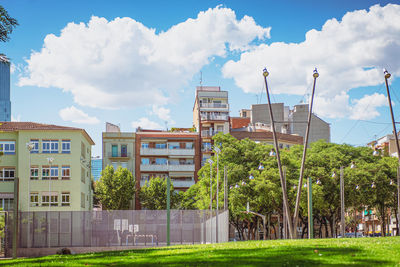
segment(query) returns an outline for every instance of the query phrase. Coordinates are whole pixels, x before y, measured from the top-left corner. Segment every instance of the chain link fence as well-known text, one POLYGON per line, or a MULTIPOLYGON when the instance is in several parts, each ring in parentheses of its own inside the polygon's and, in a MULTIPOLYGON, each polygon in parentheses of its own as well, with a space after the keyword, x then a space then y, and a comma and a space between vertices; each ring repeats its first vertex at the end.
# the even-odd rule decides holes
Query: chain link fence
MULTIPOLYGON (((167 210, 121 210, 119 211, 61 211, 39 212, 20 212, 18 220, 18 248, 84 247, 146 246, 165 246, 167 242, 167 210)), ((200 210, 170 210, 170 245, 187 244, 197 244, 212 243, 216 241, 216 222, 215 211, 210 215, 210 211, 200 210)), ((228 242, 229 215, 227 211, 220 211, 218 218, 218 242, 228 242)), ((12 213, 7 222, 7 236, 11 238, 12 213)), ((8 249, 13 245, 8 242, 8 249)))

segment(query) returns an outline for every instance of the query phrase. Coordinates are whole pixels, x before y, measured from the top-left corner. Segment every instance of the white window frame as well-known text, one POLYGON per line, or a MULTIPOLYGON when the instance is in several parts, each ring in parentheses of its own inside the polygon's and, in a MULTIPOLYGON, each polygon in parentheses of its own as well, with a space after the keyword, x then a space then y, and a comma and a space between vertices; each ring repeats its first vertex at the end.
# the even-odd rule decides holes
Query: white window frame
POLYGON ((34 193, 30 193, 30 197, 29 198, 30 202, 30 206, 33 207, 38 207, 39 205, 39 193, 35 192, 34 193), (33 196, 35 198, 37 198, 33 200, 35 201, 32 201, 33 196))
POLYGON ((48 207, 49 205, 50 197, 47 193, 47 195, 42 194, 41 198, 42 198, 41 202, 41 206, 46 206, 48 207))
POLYGON ((42 166, 42 180, 49 180, 50 178, 50 167, 48 166, 42 166), (44 175, 46 171, 47 175, 44 175))
POLYGON ((50 179, 53 180, 58 180, 59 178, 59 170, 58 166, 51 166, 50 173, 50 179))
POLYGON ((39 168, 37 167, 31 167, 30 170, 30 179, 33 180, 38 180, 39 178, 39 168), (37 174, 36 175, 32 175, 35 173, 31 173, 34 171, 36 170, 37 174))
POLYGON ((45 139, 47 140, 42 140, 42 153, 58 153, 59 147, 59 140, 51 140, 45 139))
POLYGON ((3 181, 13 181, 15 177, 15 172, 16 172, 15 168, 2 168, 4 169, 0 169, 0 179, 3 181), (13 176, 12 178, 10 174, 10 177, 5 177, 6 170, 7 171, 13 171, 13 176))
POLYGON ((62 170, 61 175, 62 173, 62 179, 65 180, 69 180, 71 176, 71 170, 70 166, 62 166, 62 170), (67 171, 67 175, 66 173, 67 171))
POLYGON ((70 193, 68 192, 62 192, 61 195, 61 206, 70 206, 71 200, 70 193))
POLYGON ((4 155, 11 155, 15 154, 15 141, 0 141, 0 151, 4 153, 4 155), (7 145, 7 150, 6 148, 7 145))
POLYGON ((62 140, 62 152, 60 153, 64 153, 67 154, 71 153, 71 140, 62 140))
POLYGON ((39 140, 37 139, 31 139, 30 142, 31 143, 33 144, 33 150, 32 148, 31 153, 39 153, 39 140))

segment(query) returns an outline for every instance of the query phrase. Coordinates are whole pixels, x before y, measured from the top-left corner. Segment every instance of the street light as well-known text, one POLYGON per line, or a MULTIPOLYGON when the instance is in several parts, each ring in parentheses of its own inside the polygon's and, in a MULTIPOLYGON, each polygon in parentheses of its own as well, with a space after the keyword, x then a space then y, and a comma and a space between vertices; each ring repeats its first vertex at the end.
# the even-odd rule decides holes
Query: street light
POLYGON ((48 230, 48 246, 50 249, 50 224, 51 220, 50 220, 51 215, 50 210, 51 212, 51 173, 52 163, 54 162, 54 158, 50 157, 51 158, 47 158, 47 161, 50 167, 49 170, 49 184, 48 182, 49 188, 49 201, 48 216, 49 220, 48 225, 49 225, 48 230))
POLYGON ((251 174, 250 173, 249 180, 253 180, 254 178, 255 177, 251 174))
POLYGON ((28 150, 29 155, 29 159, 28 178, 28 236, 27 240, 28 242, 27 247, 30 248, 30 209, 31 200, 30 187, 31 168, 31 151, 34 149, 35 145, 33 142, 29 142, 25 144, 28 150))
POLYGON ((210 164, 210 227, 211 225, 210 229, 210 243, 212 243, 212 224, 211 224, 212 222, 212 164, 214 163, 212 159, 210 159, 212 158, 208 159, 208 163, 210 164))
POLYGON ((275 157, 276 155, 275 151, 273 150, 275 149, 271 149, 270 153, 269 154, 270 157, 275 157))
POLYGON ((214 146, 214 152, 216 153, 217 157, 217 169, 216 194, 216 243, 218 243, 218 225, 219 207, 219 154, 221 151, 219 147, 218 146, 214 146))

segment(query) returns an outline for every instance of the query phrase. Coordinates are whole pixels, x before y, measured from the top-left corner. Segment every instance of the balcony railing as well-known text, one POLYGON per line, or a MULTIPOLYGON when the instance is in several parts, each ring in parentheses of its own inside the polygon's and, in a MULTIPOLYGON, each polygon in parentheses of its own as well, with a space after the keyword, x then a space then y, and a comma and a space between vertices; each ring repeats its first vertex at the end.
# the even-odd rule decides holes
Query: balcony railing
POLYGON ((109 158, 129 158, 131 157, 131 153, 127 152, 124 153, 120 152, 115 153, 111 152, 109 152, 108 155, 109 158))
POLYGON ((225 103, 203 103, 199 106, 202 108, 224 108, 224 109, 229 107, 229 105, 225 103))
POLYGON ((172 183, 173 183, 174 188, 179 187, 187 188, 191 186, 196 182, 193 180, 185 180, 175 179, 171 178, 172 183))
POLYGON ((193 149, 185 148, 181 148, 173 149, 165 148, 161 149, 157 148, 141 148, 140 153, 142 155, 183 155, 194 156, 195 152, 196 151, 192 148, 193 149))
POLYGON ((228 116, 226 115, 206 115, 208 116, 201 115, 201 120, 228 120, 228 116))
POLYGON ((143 171, 166 171, 164 172, 171 171, 195 171, 195 165, 193 164, 175 164, 177 165, 171 164, 141 164, 140 166, 140 170, 143 171))

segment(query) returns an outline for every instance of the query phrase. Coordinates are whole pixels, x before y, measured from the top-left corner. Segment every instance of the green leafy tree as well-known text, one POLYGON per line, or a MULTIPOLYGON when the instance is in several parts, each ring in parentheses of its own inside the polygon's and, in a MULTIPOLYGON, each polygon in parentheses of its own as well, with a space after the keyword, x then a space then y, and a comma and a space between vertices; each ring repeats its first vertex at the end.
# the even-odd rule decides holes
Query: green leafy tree
MULTIPOLYGON (((143 207, 149 210, 165 210, 167 206, 167 178, 154 177, 147 181, 146 181, 145 185, 141 187, 139 195, 141 204, 143 207)), ((176 209, 179 205, 179 201, 182 197, 182 194, 175 192, 171 181, 170 190, 171 190, 170 199, 171 203, 170 204, 171 209, 176 209)))
POLYGON ((99 200, 102 205, 103 209, 112 210, 125 210, 130 208, 130 205, 135 195, 135 181, 132 174, 128 169, 120 167, 115 171, 113 166, 107 166, 102 172, 101 176, 95 187, 95 197, 99 200))
POLYGON ((10 39, 9 35, 11 34, 13 30, 18 24, 17 20, 9 16, 8 12, 4 9, 4 7, 0 5, 0 41, 5 42, 6 42, 10 39))

